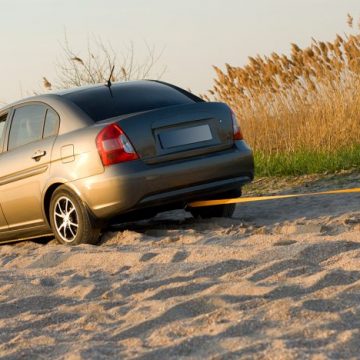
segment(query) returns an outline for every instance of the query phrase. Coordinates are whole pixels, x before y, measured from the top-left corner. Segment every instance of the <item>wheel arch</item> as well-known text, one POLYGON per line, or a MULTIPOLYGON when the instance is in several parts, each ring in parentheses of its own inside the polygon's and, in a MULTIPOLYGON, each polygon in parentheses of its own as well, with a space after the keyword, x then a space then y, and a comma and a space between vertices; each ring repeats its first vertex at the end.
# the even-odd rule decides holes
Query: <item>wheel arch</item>
POLYGON ((67 182, 59 180, 58 180, 48 185, 48 186, 44 194, 43 199, 43 209, 45 217, 46 220, 48 225, 50 226, 50 204, 53 193, 61 186, 65 186, 72 191, 81 198, 81 197, 78 190, 72 186, 67 182))
POLYGON ((64 184, 63 182, 55 182, 48 187, 44 195, 43 202, 43 206, 46 219, 47 222, 50 227, 50 205, 51 199, 53 194, 57 188, 64 184))

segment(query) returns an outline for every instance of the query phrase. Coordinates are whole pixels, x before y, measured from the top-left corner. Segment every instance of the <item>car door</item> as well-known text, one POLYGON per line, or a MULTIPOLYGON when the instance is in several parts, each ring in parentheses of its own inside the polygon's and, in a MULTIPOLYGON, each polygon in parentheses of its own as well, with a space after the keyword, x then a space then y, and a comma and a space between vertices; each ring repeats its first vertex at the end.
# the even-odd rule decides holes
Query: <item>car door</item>
MULTIPOLYGON (((0 160, 1 158, 1 154, 3 150, 3 147, 5 135, 6 122, 8 115, 7 111, 6 113, 0 114, 0 160)), ((2 200, 0 196, 0 233, 8 229, 8 225, 5 217, 2 210, 2 200)), ((0 168, 2 167, 1 160, 0 161, 0 168)))
POLYGON ((11 124, 6 143, 6 150, 0 155, 0 197, 2 210, 11 231, 25 228, 44 227, 46 224, 42 210, 42 192, 44 184, 48 178, 51 154, 53 145, 58 128, 59 117, 54 110, 41 103, 30 103, 13 109, 11 124))

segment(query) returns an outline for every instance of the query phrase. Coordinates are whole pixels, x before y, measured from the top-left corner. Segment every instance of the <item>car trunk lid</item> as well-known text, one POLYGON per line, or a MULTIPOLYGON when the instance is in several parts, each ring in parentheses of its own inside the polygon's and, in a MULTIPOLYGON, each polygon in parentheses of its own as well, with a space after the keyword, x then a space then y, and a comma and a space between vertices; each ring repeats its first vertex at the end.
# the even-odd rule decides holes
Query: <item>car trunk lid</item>
POLYGON ((231 111, 227 105, 220 103, 209 103, 203 102, 193 104, 173 106, 130 116, 120 119, 118 123, 130 140, 140 158, 148 164, 152 164, 175 160, 202 155, 230 148, 233 144, 233 132, 231 115, 231 111))

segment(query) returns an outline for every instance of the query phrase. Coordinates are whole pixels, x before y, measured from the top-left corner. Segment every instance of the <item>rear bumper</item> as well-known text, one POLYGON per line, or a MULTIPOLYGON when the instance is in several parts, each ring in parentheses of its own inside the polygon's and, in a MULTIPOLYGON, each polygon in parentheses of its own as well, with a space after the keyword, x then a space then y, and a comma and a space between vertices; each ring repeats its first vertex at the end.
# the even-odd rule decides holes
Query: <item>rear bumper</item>
POLYGON ((251 150, 244 141, 236 141, 234 147, 228 150, 200 157, 152 165, 148 165, 140 160, 107 167, 104 173, 75 181, 70 184, 81 197, 95 216, 100 219, 108 219, 117 215, 139 209, 175 203, 184 203, 228 190, 237 189, 253 179, 254 171, 253 155, 251 150))

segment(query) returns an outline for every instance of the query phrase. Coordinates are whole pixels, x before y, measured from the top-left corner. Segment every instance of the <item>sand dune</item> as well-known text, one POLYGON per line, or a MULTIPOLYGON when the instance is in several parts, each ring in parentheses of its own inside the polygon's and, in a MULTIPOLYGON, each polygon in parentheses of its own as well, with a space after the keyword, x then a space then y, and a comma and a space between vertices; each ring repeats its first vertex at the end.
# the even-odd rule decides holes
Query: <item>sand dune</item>
MULTIPOLYGON (((234 219, 193 220, 184 212, 170 212, 151 220, 124 226, 104 234, 102 246, 63 247, 51 240, 47 245, 31 242, 0 246, 0 355, 2 359, 105 359, 109 358, 160 359, 196 358, 227 359, 359 358, 360 347, 360 194, 275 201, 238 206, 234 219)), ((314 182, 306 185, 308 190, 326 188, 329 183, 314 182)), ((353 178, 340 186, 350 186, 358 180, 353 178)), ((329 181, 331 186, 340 184, 329 181)))

